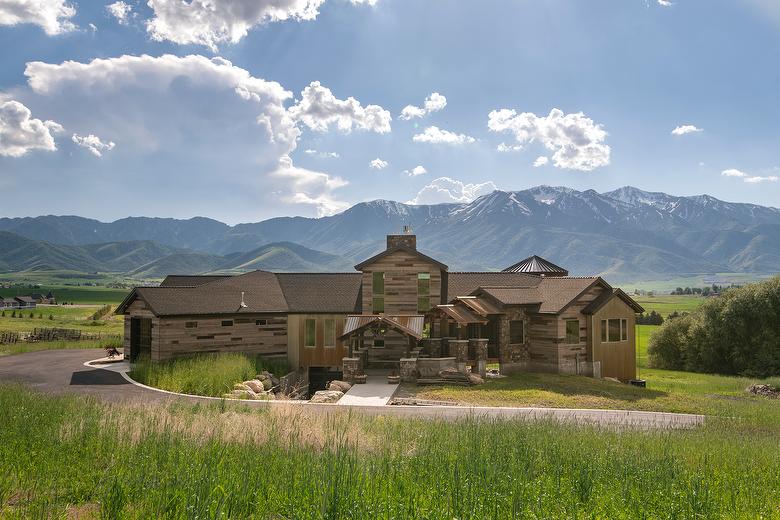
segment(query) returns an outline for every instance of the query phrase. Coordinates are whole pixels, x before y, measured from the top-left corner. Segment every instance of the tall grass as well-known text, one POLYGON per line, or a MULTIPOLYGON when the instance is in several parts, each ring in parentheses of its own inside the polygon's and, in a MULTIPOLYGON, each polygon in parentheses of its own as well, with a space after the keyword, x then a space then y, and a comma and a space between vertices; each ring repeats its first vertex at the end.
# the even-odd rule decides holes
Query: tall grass
POLYGON ((697 430, 678 432, 617 431, 550 424, 468 420, 453 423, 364 417, 338 412, 319 414, 296 407, 259 410, 215 406, 148 406, 108 405, 83 397, 45 397, 6 385, 0 392, 0 518, 74 517, 74 511, 90 510, 105 518, 293 518, 297 519, 376 518, 476 519, 501 518, 780 518, 780 448, 775 437, 724 420, 697 430))
POLYGON ((260 371, 267 370, 277 375, 285 375, 290 369, 286 361, 271 360, 238 353, 216 353, 214 354, 203 354, 154 363, 148 359, 141 359, 134 364, 129 375, 137 381, 150 386, 174 392, 206 396, 220 396, 232 390, 234 383, 253 378, 260 371))
POLYGON ((101 349, 107 347, 114 347, 120 349, 123 347, 121 337, 116 337, 99 340, 67 341, 32 342, 20 341, 16 343, 8 344, 0 344, 0 356, 25 353, 43 350, 84 349, 101 349))

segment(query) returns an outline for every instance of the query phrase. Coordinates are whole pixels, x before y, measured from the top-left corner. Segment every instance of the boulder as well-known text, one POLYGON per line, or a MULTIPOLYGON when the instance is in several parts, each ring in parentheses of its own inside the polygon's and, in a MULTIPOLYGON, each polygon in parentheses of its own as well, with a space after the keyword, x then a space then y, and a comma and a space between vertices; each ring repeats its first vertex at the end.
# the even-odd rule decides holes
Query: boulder
POLYGON ((335 380, 330 382, 328 386, 328 390, 337 391, 341 391, 339 392, 345 393, 351 388, 351 384, 345 381, 335 380))
POLYGON ((310 400, 311 403, 335 403, 344 395, 342 391, 327 390, 317 391, 314 395, 310 400))
POLYGON ((256 393, 263 393, 265 390, 263 383, 257 380, 248 380, 250 381, 245 381, 244 384, 256 393))
POLYGON ((748 392, 755 395, 776 399, 780 398, 780 389, 767 384, 754 384, 749 386, 746 390, 748 392))
POLYGON ((480 375, 473 373, 469 373, 471 374, 468 374, 469 383, 472 385, 477 385, 484 384, 484 380, 480 375))

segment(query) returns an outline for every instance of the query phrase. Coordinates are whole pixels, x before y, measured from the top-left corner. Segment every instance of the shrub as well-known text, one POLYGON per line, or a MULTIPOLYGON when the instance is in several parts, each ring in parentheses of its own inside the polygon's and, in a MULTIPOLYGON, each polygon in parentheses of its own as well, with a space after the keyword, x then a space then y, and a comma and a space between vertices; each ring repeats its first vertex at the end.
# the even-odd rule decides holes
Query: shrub
POLYGON ((692 371, 764 377, 780 374, 780 276, 767 281, 729 290, 717 298, 709 299, 691 314, 669 319, 651 339, 649 350, 651 365, 663 368, 692 371))

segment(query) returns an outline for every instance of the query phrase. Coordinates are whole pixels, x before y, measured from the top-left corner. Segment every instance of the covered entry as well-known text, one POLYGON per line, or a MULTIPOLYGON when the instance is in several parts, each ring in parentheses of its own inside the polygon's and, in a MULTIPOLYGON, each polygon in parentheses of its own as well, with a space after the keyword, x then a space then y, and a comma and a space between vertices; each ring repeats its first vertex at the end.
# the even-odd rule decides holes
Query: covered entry
POLYGON ((401 358, 410 356, 412 351, 418 347, 419 340, 423 337, 424 316, 420 315, 352 315, 347 317, 344 328, 344 333, 338 338, 348 343, 348 357, 362 357, 366 365, 373 363, 382 363, 391 365, 397 368, 401 358), (381 352, 382 356, 372 356, 370 351, 381 352), (369 339, 370 344, 365 340, 369 339))
POLYGON ((132 317, 130 325, 130 362, 135 362, 140 356, 151 358, 151 340, 152 320, 149 318, 142 318, 132 317))

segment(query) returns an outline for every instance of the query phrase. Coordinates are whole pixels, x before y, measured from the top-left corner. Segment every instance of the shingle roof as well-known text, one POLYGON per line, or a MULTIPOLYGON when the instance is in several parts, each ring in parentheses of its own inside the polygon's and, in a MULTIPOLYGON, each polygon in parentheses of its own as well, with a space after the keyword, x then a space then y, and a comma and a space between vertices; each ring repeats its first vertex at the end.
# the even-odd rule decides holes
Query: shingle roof
POLYGON ((32 297, 28 296, 18 296, 14 298, 18 301, 19 301, 27 303, 35 303, 35 301, 32 297))
POLYGON ((582 314, 593 314, 596 312, 615 296, 620 298, 636 312, 644 312, 644 308, 624 292, 620 288, 609 291, 604 291, 599 297, 595 299, 582 310, 582 314))
POLYGON ((549 276, 567 276, 569 271, 543 258, 536 255, 533 255, 503 270, 503 272, 510 272, 536 274, 543 274, 549 276))
POLYGON ((482 286, 502 287, 511 286, 537 286, 543 279, 539 276, 522 273, 500 272, 449 272, 447 275, 448 282, 446 300, 450 300, 460 296, 466 296, 470 295, 478 288, 482 286))
POLYGON ((356 270, 361 271, 365 266, 370 264, 377 260, 395 252, 401 251, 409 253, 437 266, 441 269, 447 271, 448 266, 431 257, 426 255, 415 249, 405 246, 399 245, 397 246, 391 247, 355 265, 356 270))
POLYGON ((542 297, 537 287, 481 287, 478 292, 490 295, 495 299, 505 305, 530 305, 542 303, 542 297))
POLYGON ((196 287, 217 280, 229 277, 231 275, 169 275, 160 283, 160 287, 196 287))
POLYGON ((563 310, 586 290, 593 285, 600 282, 609 287, 606 283, 598 277, 545 277, 538 287, 542 302, 538 312, 543 313, 558 313, 563 310))
POLYGON ((288 306, 289 312, 320 312, 359 313, 362 309, 361 287, 362 283, 362 273, 277 273, 277 277, 288 306))

